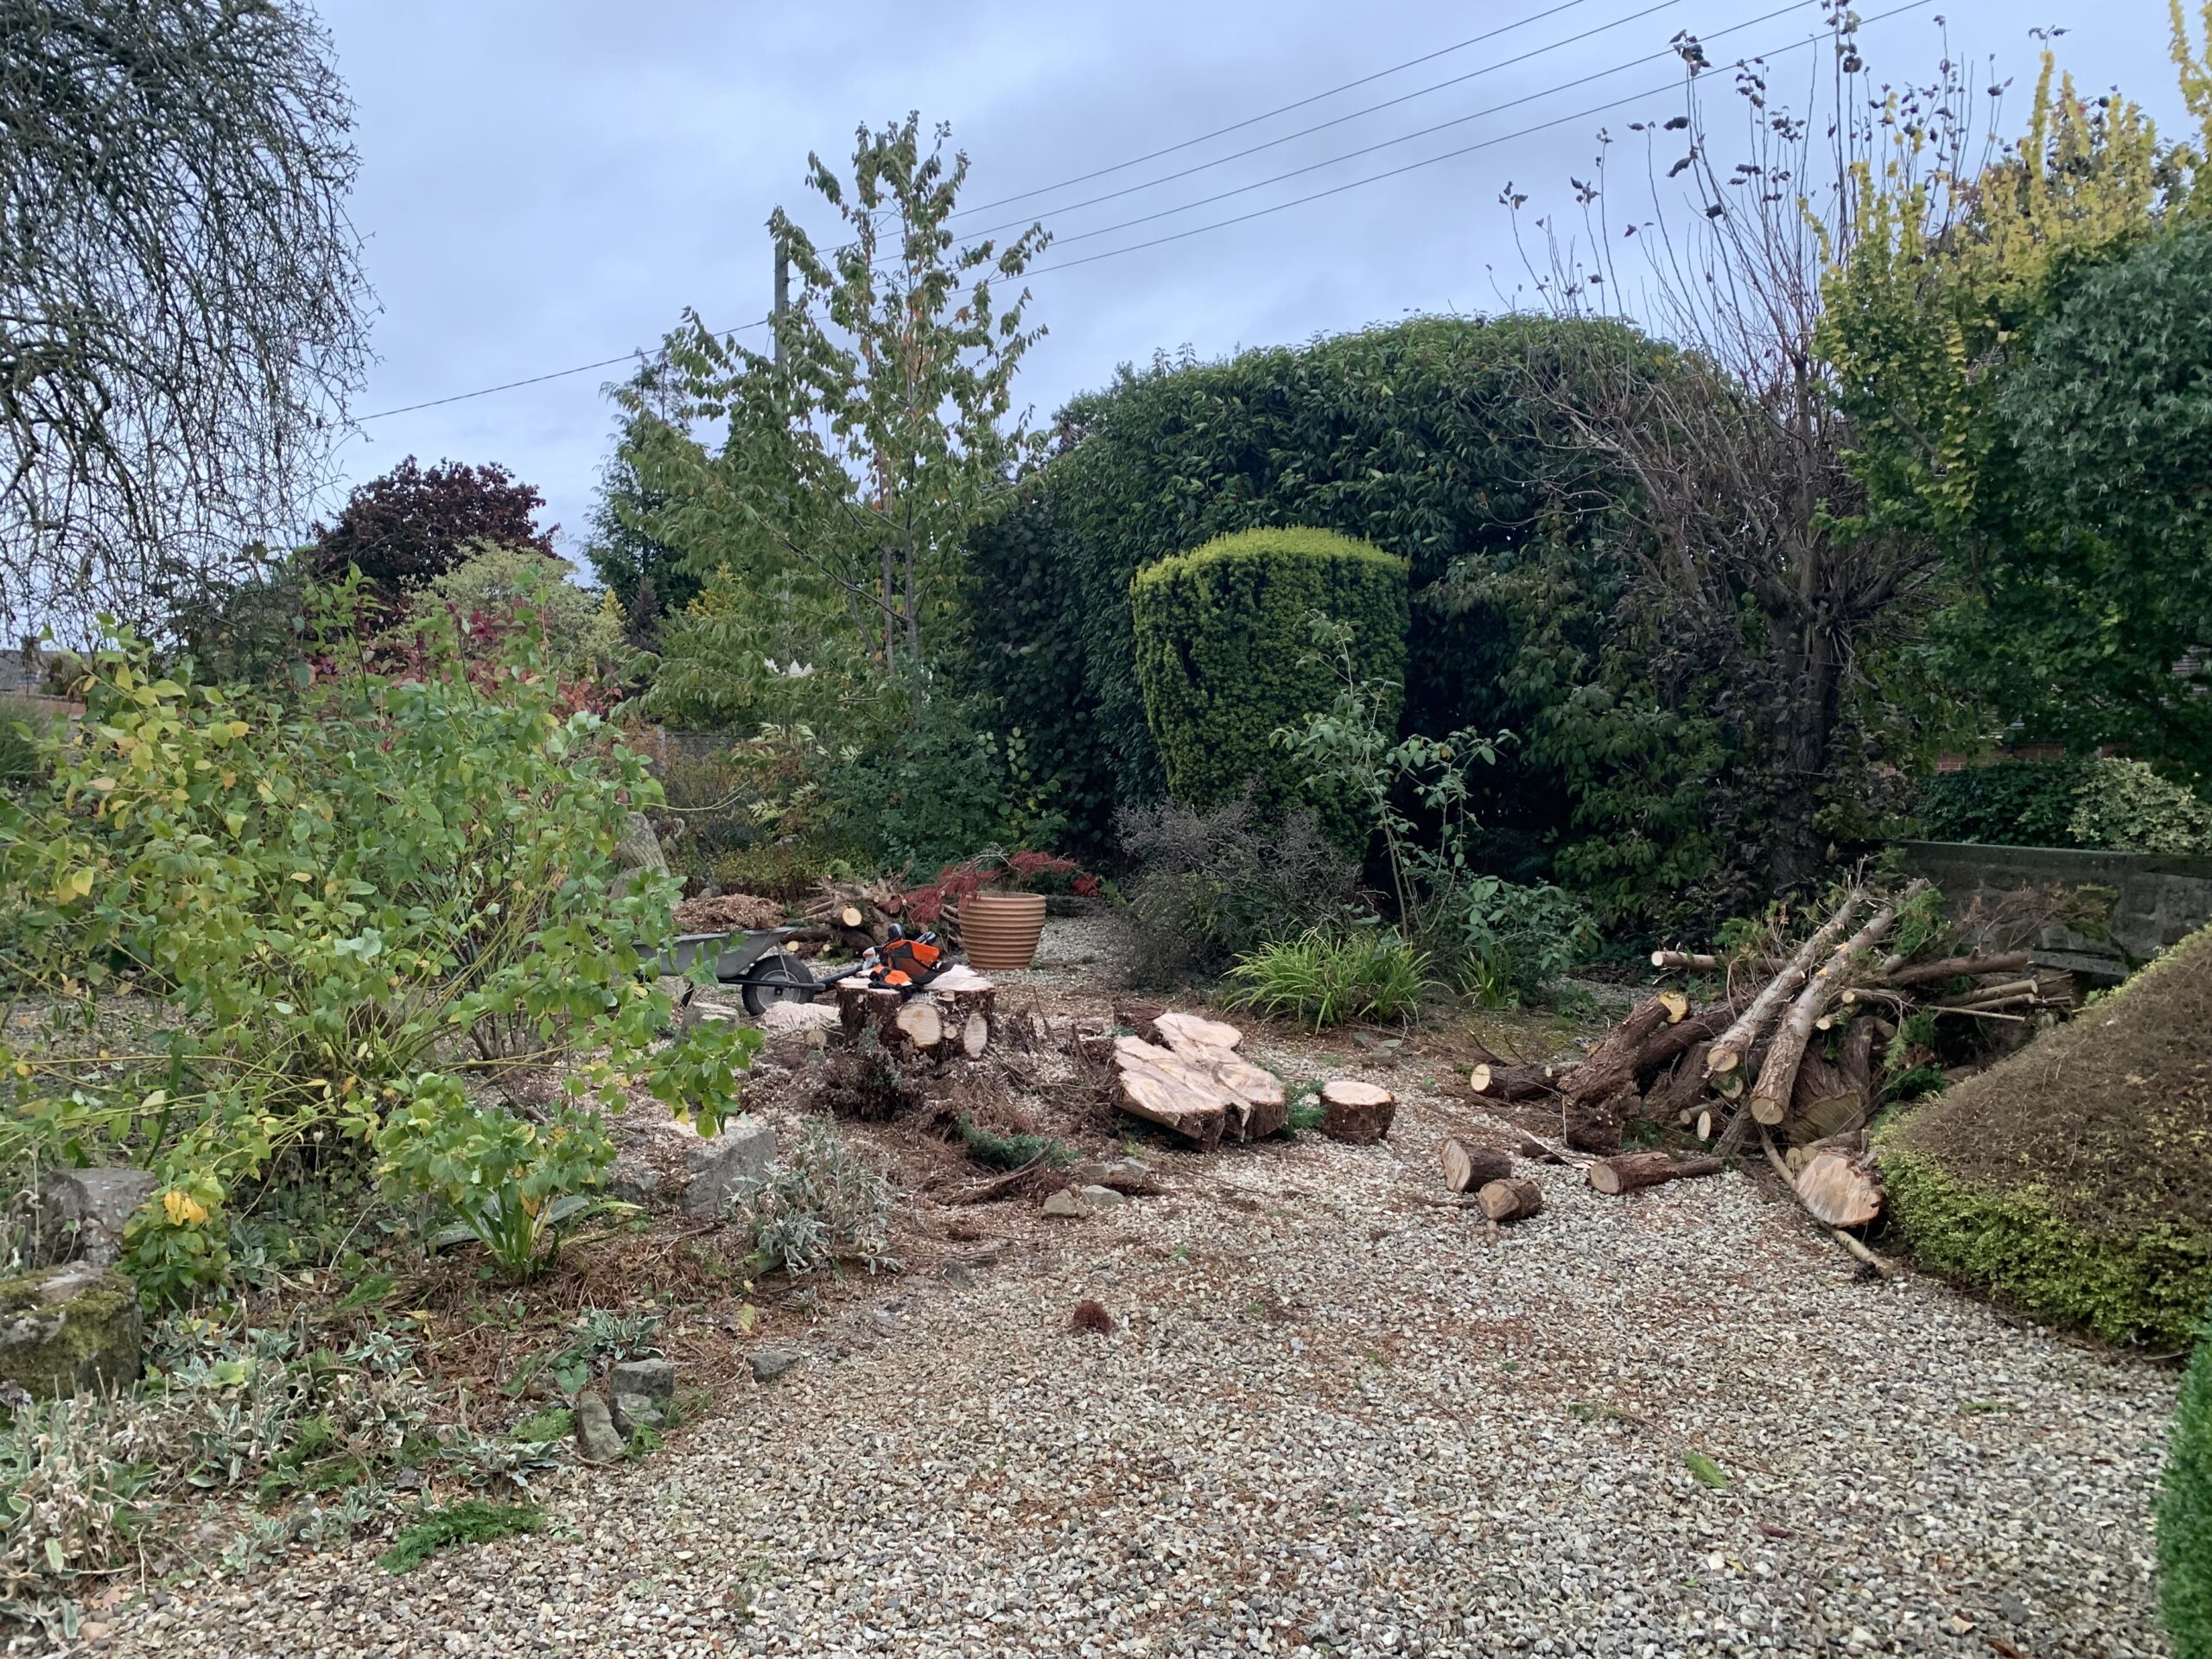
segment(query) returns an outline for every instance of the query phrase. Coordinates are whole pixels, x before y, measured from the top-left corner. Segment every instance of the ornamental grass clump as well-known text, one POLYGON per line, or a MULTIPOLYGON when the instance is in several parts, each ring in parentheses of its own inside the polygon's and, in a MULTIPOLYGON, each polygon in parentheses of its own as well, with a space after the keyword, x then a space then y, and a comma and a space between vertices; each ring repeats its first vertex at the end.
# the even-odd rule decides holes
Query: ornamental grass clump
POLYGON ((1228 1006, 1320 1028, 1360 1020, 1383 1021, 1411 1020, 1430 985, 1427 958, 1395 933, 1382 929, 1348 928, 1333 931, 1315 929, 1294 938, 1271 944, 1239 960, 1229 973, 1233 988, 1224 1000, 1228 1006))

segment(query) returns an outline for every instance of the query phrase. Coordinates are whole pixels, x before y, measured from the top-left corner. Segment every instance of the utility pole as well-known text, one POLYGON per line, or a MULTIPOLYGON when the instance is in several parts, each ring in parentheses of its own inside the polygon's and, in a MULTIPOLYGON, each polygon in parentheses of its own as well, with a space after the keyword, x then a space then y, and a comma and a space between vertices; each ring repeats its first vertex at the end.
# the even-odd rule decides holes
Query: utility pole
POLYGON ((789 302, 789 280, 790 271, 788 253, 779 240, 775 250, 772 328, 773 335, 773 361, 779 369, 785 362, 783 325, 789 302))

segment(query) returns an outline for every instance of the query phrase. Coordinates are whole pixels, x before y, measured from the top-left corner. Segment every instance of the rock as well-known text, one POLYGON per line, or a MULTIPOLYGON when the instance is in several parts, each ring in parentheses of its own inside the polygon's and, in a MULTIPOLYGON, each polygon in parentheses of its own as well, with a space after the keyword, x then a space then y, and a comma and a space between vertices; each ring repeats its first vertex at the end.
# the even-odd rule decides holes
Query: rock
POLYGON ((943 1270, 944 1275, 954 1287, 963 1289, 971 1287, 976 1282, 976 1274, 964 1262, 955 1261, 946 1264, 943 1270))
POLYGON ((122 1389, 136 1382, 140 1373, 143 1328, 136 1287, 129 1280, 86 1261, 0 1280, 0 1382, 14 1383, 35 1398, 58 1397, 91 1389, 122 1389))
POLYGON ((799 1356, 792 1351, 779 1349, 760 1349, 747 1357, 755 1382, 765 1382, 781 1376, 796 1363, 799 1356))
POLYGON ((1072 1166, 1067 1172, 1071 1179, 1079 1185, 1087 1185, 1103 1183, 1114 1170, 1115 1165, 1106 1160, 1095 1159, 1081 1161, 1072 1166))
POLYGON ((582 1455, 588 1462, 606 1463, 620 1459, 627 1449, 625 1437, 616 1430, 607 1401, 596 1392, 588 1390, 578 1396, 574 1408, 575 1434, 582 1455))
POLYGON ((783 1037, 803 1037, 810 1033, 834 1030, 840 1027, 840 1015, 835 1004, 785 1001, 770 1003, 759 1019, 760 1029, 770 1040, 783 1037))
POLYGON ((607 1196, 618 1201, 644 1206, 650 1205, 664 1183, 660 1173, 641 1160, 627 1154, 618 1157, 607 1172, 604 1185, 607 1196))
POLYGON ((1109 1186, 1099 1185, 1090 1185, 1080 1187, 1080 1197, 1094 1208, 1109 1208, 1127 1204, 1128 1200, 1126 1195, 1109 1186))
POLYGON ((50 1171, 41 1183, 37 1202, 31 1217, 30 1262, 34 1265, 55 1265, 79 1260, 104 1268, 120 1259, 124 1230, 130 1217, 147 1202, 160 1185, 153 1173, 126 1167, 100 1166, 50 1171))
POLYGON ((741 1183, 764 1176, 776 1150, 772 1128, 749 1117, 740 1117, 728 1123, 716 1137, 690 1148, 686 1156, 690 1176, 683 1194, 683 1207, 686 1214, 701 1217, 721 1215, 741 1183))
POLYGON ((673 1362, 658 1357, 623 1362, 610 1368, 606 1379, 609 1392, 618 1396, 627 1394, 642 1395, 664 1406, 672 1399, 677 1374, 673 1362))
POLYGON ((613 1429, 626 1440, 642 1429, 658 1430, 665 1425, 665 1416, 652 1398, 640 1393, 617 1392, 613 1395, 610 1414, 613 1429))
POLYGON ((1058 1189, 1048 1195, 1042 1205, 1042 1214, 1047 1217, 1079 1219, 1087 1217, 1091 1211, 1072 1190, 1058 1189))

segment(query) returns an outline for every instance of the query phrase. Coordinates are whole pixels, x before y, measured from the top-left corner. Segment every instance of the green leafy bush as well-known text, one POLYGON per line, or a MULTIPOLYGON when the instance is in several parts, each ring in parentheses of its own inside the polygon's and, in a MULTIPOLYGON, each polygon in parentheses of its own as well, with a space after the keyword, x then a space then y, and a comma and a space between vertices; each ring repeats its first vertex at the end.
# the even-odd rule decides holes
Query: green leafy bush
POLYGON ((1599 943, 1600 934, 1587 906, 1575 896, 1552 884, 1517 885, 1493 877, 1480 877, 1465 883, 1460 893, 1459 930, 1455 938, 1439 930, 1438 946, 1446 954, 1445 971, 1461 988, 1488 1007, 1509 1006, 1549 989, 1599 943))
POLYGON ((2157 1512, 2161 1598, 2166 1623, 2178 1659, 2212 1659, 2212 1332, 2199 1343, 2185 1376, 2177 1409, 2157 1512))
POLYGON ((2077 796, 2068 829, 2076 845, 2183 856, 2212 856, 2212 805, 2193 791, 2162 777, 2143 762, 2105 757, 2093 763, 2077 796))
POLYGON ((858 1260, 868 1272, 898 1268, 898 1260, 888 1253, 893 1190, 886 1177, 844 1141, 827 1119, 810 1118, 804 1124, 798 1143, 782 1154, 771 1173, 747 1184, 736 1197, 733 1212, 742 1221, 761 1263, 799 1275, 845 1259, 858 1260))
MULTIPOLYGON (((1402 680, 1408 620, 1405 562, 1368 544, 1320 529, 1245 531, 1145 567, 1131 586, 1130 610, 1137 671, 1147 717, 1173 798, 1202 810, 1219 806, 1260 779, 1258 806, 1270 815, 1308 793, 1308 774, 1283 761, 1274 733, 1326 709, 1334 690, 1330 663, 1311 652, 1312 619, 1318 613, 1343 626, 1343 647, 1363 679, 1396 688, 1402 680)), ((1394 728, 1399 713, 1395 698, 1377 718, 1394 728)), ((1323 799, 1324 818, 1342 817, 1342 807, 1323 799)))
POLYGON ((424 1074, 485 1077, 589 1055, 571 1084, 609 1103, 672 1019, 669 999, 640 969, 672 933, 673 880, 645 876, 617 893, 612 853, 634 808, 655 800, 652 779, 590 712, 569 712, 526 626, 493 663, 427 664, 417 677, 392 678, 338 665, 289 702, 242 698, 180 675, 154 676, 143 648, 127 639, 94 659, 85 716, 41 787, 0 799, 0 979, 51 1012, 42 1028, 0 1049, 13 1109, 0 1122, 0 1157, 137 1162, 163 1175, 169 1193, 133 1226, 133 1264, 156 1294, 220 1279, 226 1208, 286 1160, 334 1142, 360 1151, 391 1107, 425 1094, 424 1074), (121 1058, 98 1058, 111 1030, 133 1033, 121 1058))
POLYGON ((1236 963, 1229 976, 1234 988, 1224 1000, 1227 1006, 1311 1025, 1315 1030, 1357 1020, 1391 1020, 1413 1016, 1429 982, 1427 957, 1395 933, 1370 927, 1333 931, 1313 930, 1295 938, 1271 944, 1236 963))
POLYGON ((2188 856, 2212 856, 2212 803, 2139 761, 2106 757, 2088 760, 2010 760, 1932 775, 1921 785, 1919 811, 1923 834, 1931 839, 1995 845, 2137 851, 2188 856))
POLYGON ((593 1201, 584 1189, 594 1184, 615 1152, 597 1119, 563 1104, 543 1124, 500 1109, 477 1106, 455 1078, 426 1073, 408 1101, 388 1112, 374 1139, 385 1187, 402 1198, 436 1198, 453 1211, 462 1231, 482 1244, 510 1281, 528 1279, 544 1264, 563 1224, 590 1209, 593 1201))
POLYGON ((1930 775, 1920 785, 1919 815, 1924 836, 1939 841, 2003 845, 2069 848, 2079 845, 2070 829, 2088 766, 2082 761, 2007 760, 1930 775))

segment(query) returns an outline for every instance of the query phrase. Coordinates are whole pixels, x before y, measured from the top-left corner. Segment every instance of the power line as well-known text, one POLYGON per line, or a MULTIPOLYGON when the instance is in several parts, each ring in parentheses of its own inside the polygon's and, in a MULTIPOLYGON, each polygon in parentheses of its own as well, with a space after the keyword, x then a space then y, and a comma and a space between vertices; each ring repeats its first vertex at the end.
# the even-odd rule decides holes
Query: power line
MULTIPOLYGON (((1679 3, 1681 0, 1659 0, 1642 10, 1505 60, 1497 60, 1465 73, 1172 173, 1043 211, 1052 214, 1068 213, 1146 190, 1234 162, 1527 61, 1647 17, 1679 3)), ((960 233, 964 237, 987 236, 1020 227, 1024 221, 1017 219, 960 233)), ((1431 127, 1407 137, 1411 138, 1438 129, 1431 127)), ((1122 163, 1103 171, 1116 171, 1134 163, 1122 163)), ((1796 0, 1799 4, 1812 3, 1812 0, 1796 0)))
MULTIPOLYGON (((1680 83, 1669 81, 1560 117, 1370 175, 1239 215, 1124 246, 1031 269, 1025 276, 1039 275, 1115 257, 1243 223, 1465 156, 1573 121, 1581 120, 1674 90, 1680 83)), ((1909 0, 1906 3, 1860 20, 1860 28, 1923 8, 1934 0, 1909 0)), ((1759 55, 1769 60, 1816 43, 1819 38, 1814 35, 1759 55)))
MULTIPOLYGON (((490 386, 378 411, 353 418, 358 424, 566 378, 639 359, 645 354, 641 350, 634 350, 610 358, 490 386)), ((730 332, 740 333, 767 326, 767 320, 764 319, 730 332)))
MULTIPOLYGON (((1091 239, 1226 200, 1513 109, 1656 61, 1679 55, 1670 46, 1487 108, 1185 203, 1091 230, 1052 239, 1056 245, 1091 239)), ((1817 0, 1789 0, 1789 3, 1701 39, 1716 41, 1810 6, 1817 0)))
POLYGON ((955 219, 986 211, 1088 181, 1191 148, 1429 61, 1444 57, 1585 3, 1586 0, 1566 0, 1561 3, 1499 28, 1435 50, 1189 139, 1071 178, 959 210, 953 215, 955 219))

